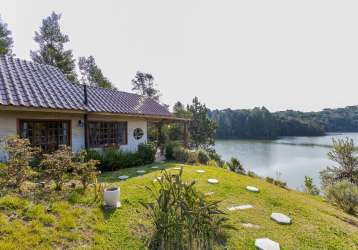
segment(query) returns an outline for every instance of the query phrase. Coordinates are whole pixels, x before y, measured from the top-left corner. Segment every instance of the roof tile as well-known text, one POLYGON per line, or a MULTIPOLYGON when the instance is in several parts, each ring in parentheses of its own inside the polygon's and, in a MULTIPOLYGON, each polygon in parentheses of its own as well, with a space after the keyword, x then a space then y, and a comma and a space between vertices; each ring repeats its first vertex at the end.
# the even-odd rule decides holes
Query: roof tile
POLYGON ((0 56, 0 105, 22 106, 40 108, 50 108, 72 110, 81 110, 91 112, 102 112, 126 114, 133 114, 163 116, 172 116, 166 107, 149 98, 134 94, 111 89, 107 89, 89 86, 87 87, 88 99, 88 104, 84 106, 84 94, 83 85, 73 83, 67 80, 60 70, 52 66, 39 64, 6 56, 0 56))

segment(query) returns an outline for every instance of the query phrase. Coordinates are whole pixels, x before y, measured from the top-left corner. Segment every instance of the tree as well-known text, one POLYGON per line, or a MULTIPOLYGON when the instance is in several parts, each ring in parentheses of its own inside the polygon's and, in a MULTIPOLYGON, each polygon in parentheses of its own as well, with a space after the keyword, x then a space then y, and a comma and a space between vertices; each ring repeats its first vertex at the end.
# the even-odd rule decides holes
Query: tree
POLYGON ((192 119, 189 125, 189 130, 192 142, 196 148, 201 147, 206 149, 213 145, 214 145, 214 137, 216 129, 216 123, 208 117, 208 109, 205 105, 200 103, 196 96, 193 100, 192 105, 189 106, 188 109, 192 114, 192 119))
POLYGON ((89 56, 88 58, 84 57, 79 57, 78 63, 79 67, 82 76, 82 80, 81 78, 82 83, 87 85, 105 88, 108 88, 113 89, 114 87, 110 81, 103 75, 102 71, 97 65, 93 56, 89 56))
POLYGON ((154 87, 154 78, 151 74, 138 71, 135 76, 135 77, 132 81, 132 90, 143 96, 151 98, 156 101, 159 101, 160 95, 160 91, 154 87))
POLYGON ((68 79, 73 82, 78 82, 76 73, 75 68, 75 60, 73 57, 72 50, 65 50, 63 45, 69 41, 69 37, 61 32, 59 23, 61 15, 54 12, 42 21, 42 25, 39 32, 35 32, 34 40, 39 44, 39 50, 30 52, 31 57, 33 61, 37 63, 51 65, 60 69, 68 79))
POLYGON ((0 16, 0 55, 8 55, 12 56, 13 54, 12 50, 13 44, 13 40, 11 36, 12 32, 9 30, 8 29, 8 25, 4 22, 2 20, 0 16))
POLYGON ((327 187, 341 181, 346 180, 353 184, 358 185, 358 157, 354 153, 355 149, 354 147, 354 143, 352 139, 347 138, 345 139, 339 139, 337 140, 333 139, 333 150, 328 153, 329 159, 337 163, 337 166, 328 167, 320 173, 323 187, 327 187))
POLYGON ((319 191, 317 187, 313 184, 313 178, 312 178, 308 176, 303 177, 305 178, 304 183, 305 187, 304 188, 305 193, 313 195, 319 195, 319 191))

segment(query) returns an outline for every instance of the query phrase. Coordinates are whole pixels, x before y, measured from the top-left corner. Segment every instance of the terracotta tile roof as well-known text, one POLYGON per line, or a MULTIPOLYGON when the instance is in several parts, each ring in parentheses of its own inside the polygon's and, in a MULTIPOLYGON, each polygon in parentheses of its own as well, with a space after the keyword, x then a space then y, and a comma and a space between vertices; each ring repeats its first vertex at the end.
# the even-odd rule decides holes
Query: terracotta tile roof
POLYGON ((84 105, 84 86, 79 84, 74 84, 67 80, 60 70, 54 67, 35 63, 6 56, 0 56, 0 105, 58 109, 73 110, 81 110, 91 112, 102 112, 128 114, 163 116, 172 116, 166 107, 149 98, 145 98, 135 94, 108 89, 93 87, 87 87, 88 99, 88 104, 84 105))

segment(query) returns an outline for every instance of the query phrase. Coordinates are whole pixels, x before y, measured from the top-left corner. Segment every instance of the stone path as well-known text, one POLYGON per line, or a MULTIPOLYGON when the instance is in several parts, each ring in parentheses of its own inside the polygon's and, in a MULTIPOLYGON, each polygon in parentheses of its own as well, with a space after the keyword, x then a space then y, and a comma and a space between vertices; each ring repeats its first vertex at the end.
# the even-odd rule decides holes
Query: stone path
POLYGON ((258 250, 280 250, 280 247, 278 243, 267 238, 260 238, 255 240, 255 245, 258 250))
POLYGON ((257 225, 249 223, 242 223, 242 226, 246 228, 252 228, 257 229, 262 228, 258 225, 257 225))
POLYGON ((252 186, 248 186, 245 188, 249 191, 254 192, 259 192, 259 189, 256 187, 252 186))
POLYGON ((291 224, 291 218, 290 218, 287 216, 281 213, 272 213, 271 215, 271 219, 275 221, 280 224, 291 224))
POLYGON ((213 184, 217 184, 220 182, 216 179, 208 179, 208 183, 213 184))
POLYGON ((230 211, 243 210, 249 209, 254 207, 253 206, 248 204, 244 204, 246 205, 240 205, 228 207, 226 208, 230 211))

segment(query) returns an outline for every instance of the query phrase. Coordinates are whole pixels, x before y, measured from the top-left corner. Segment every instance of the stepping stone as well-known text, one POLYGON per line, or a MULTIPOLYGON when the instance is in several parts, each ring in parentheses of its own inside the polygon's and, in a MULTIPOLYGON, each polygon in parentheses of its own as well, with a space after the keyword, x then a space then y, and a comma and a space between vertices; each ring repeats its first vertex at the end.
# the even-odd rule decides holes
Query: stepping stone
POLYGON ((153 166, 150 168, 154 169, 158 169, 160 167, 156 166, 153 166))
POLYGON ((280 247, 278 243, 267 238, 260 238, 255 240, 255 245, 258 250, 280 250, 280 247))
POLYGON ((216 184, 220 182, 216 179, 208 179, 208 183, 212 184, 216 184))
POLYGON ((175 167, 172 169, 177 170, 181 170, 181 167, 175 167))
POLYGON ((203 170, 196 170, 197 173, 205 173, 207 171, 203 170))
POLYGON ((157 177, 152 181, 156 182, 162 180, 162 178, 163 177, 159 176, 157 177))
POLYGON ((259 189, 256 187, 252 186, 248 186, 245 188, 249 191, 254 192, 259 192, 259 189))
POLYGON ((261 226, 249 223, 242 223, 242 226, 246 228, 252 228, 259 229, 260 227, 261 226))
POLYGON ((243 210, 249 209, 254 207, 253 206, 248 204, 246 204, 244 205, 233 206, 226 208, 230 211, 243 210))
POLYGON ((121 176, 117 177, 121 180, 126 180, 130 177, 128 176, 122 175, 124 176, 121 176))
POLYGON ((272 219, 280 224, 291 224, 291 218, 290 218, 287 216, 281 213, 272 213, 271 215, 271 219, 272 219))
POLYGON ((144 170, 137 170, 136 172, 139 174, 143 174, 147 172, 144 170))
POLYGON ((203 195, 208 196, 210 196, 214 194, 214 192, 207 192, 203 195))

